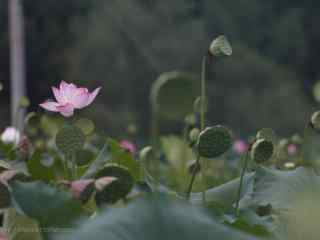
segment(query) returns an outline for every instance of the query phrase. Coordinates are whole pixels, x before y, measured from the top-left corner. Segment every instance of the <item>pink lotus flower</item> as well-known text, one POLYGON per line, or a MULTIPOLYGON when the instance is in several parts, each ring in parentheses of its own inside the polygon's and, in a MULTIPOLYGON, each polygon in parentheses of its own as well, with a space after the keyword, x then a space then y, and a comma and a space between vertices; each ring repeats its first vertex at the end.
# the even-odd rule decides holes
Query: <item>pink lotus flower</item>
POLYGON ((121 148, 122 148, 128 151, 133 154, 136 152, 136 148, 135 144, 134 144, 131 142, 127 140, 122 140, 120 143, 121 148))
POLYGON ((0 232, 0 240, 8 240, 9 239, 6 233, 1 231, 0 232))
POLYGON ((94 184, 94 180, 93 179, 89 179, 87 180, 79 180, 71 182, 71 186, 70 187, 74 198, 77 199, 81 199, 81 194, 92 184, 94 184))
POLYGON ((75 84, 71 83, 69 84, 63 81, 61 81, 59 88, 53 87, 52 88, 55 98, 57 102, 51 101, 47 101, 39 105, 43 108, 49 111, 60 112, 63 116, 68 117, 72 116, 74 112, 74 109, 80 109, 85 107, 91 104, 96 97, 102 87, 96 88, 91 94, 87 88, 80 87, 78 88, 75 84))
POLYGON ((245 153, 248 149, 249 148, 248 144, 244 141, 240 139, 238 140, 236 140, 233 145, 233 148, 234 152, 240 155, 245 153))
POLYGON ((296 145, 294 144, 289 144, 287 148, 288 153, 291 157, 292 156, 296 154, 298 150, 296 145))

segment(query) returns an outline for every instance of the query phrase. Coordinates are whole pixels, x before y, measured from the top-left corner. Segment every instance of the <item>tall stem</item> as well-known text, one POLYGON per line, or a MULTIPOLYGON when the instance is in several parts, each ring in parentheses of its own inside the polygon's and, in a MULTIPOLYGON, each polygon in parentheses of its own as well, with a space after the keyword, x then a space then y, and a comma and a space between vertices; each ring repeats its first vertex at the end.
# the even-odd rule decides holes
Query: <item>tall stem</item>
POLYGON ((198 153, 197 157, 196 164, 193 169, 192 174, 192 175, 188 188, 186 195, 187 199, 189 199, 195 179, 197 172, 197 168, 199 167, 200 163, 200 156, 198 153))
POLYGON ((238 190, 236 205, 235 209, 237 217, 239 214, 239 205, 242 191, 243 183, 244 176, 247 169, 249 157, 249 152, 248 150, 245 156, 245 159, 244 166, 242 170, 240 180, 240 184, 238 190))
MULTIPOLYGON (((207 60, 207 56, 205 55, 202 60, 201 71, 201 114, 200 118, 201 124, 201 131, 203 131, 205 127, 206 121, 206 115, 205 117, 206 111, 206 70, 207 60)), ((202 192, 203 203, 207 202, 206 201, 206 191, 207 185, 203 168, 201 168, 202 181, 204 186, 204 188, 202 192)), ((199 161, 197 164, 201 165, 200 164, 200 159, 199 161)))
POLYGON ((206 105, 206 70, 207 58, 205 55, 202 60, 201 77, 201 130, 204 130, 206 121, 205 119, 206 105))

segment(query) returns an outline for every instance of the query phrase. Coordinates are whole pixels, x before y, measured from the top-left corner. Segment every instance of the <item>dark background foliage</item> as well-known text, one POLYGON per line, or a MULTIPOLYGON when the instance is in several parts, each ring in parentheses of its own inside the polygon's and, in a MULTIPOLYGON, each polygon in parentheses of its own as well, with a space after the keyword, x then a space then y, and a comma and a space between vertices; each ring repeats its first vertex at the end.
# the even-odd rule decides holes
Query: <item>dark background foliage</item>
MULTIPOLYGON (((50 86, 55 85, 62 79, 88 85, 91 89, 100 85, 104 88, 94 105, 86 111, 104 130, 106 134, 122 133, 130 123, 136 124, 142 136, 148 134, 150 115, 149 96, 150 86, 161 72, 175 70, 182 70, 196 73, 200 72, 201 59, 212 39, 220 34, 225 34, 230 40, 234 48, 234 55, 229 59, 214 63, 209 70, 209 85, 208 90, 210 98, 209 113, 210 122, 217 123, 226 122, 240 134, 251 133, 261 127, 274 127, 280 134, 289 134, 296 130, 301 130, 308 116, 317 106, 312 97, 312 87, 319 77, 318 62, 320 33, 318 29, 320 3, 316 1, 208 0, 111 0, 107 1, 67 0, 63 1, 49 0, 24 0, 26 39, 28 93, 32 103, 30 110, 40 111, 37 104, 51 95, 50 86)), ((7 0, 0 0, 0 80, 5 86, 0 96, 2 127, 8 124, 9 50, 7 19, 7 0)))

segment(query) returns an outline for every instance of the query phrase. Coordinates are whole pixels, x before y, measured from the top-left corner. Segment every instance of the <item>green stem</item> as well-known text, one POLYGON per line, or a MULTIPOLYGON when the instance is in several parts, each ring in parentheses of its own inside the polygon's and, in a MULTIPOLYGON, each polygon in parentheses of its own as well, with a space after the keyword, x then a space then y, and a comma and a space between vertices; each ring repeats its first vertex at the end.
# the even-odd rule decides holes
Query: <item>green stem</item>
POLYGON ((207 58, 205 55, 202 60, 201 77, 201 130, 204 130, 205 126, 205 122, 206 104, 206 70, 207 58))
POLYGON ((239 216, 239 205, 242 191, 244 176, 247 169, 249 157, 249 152, 248 150, 245 156, 245 159, 244 166, 242 170, 240 180, 240 184, 238 190, 236 205, 235 209, 236 213, 236 216, 239 216))
MULTIPOLYGON (((206 70, 207 60, 207 56, 205 55, 202 60, 201 73, 201 114, 200 118, 201 124, 201 131, 203 131, 205 127, 206 121, 206 115, 205 117, 206 111, 206 70)), ((206 199, 206 192, 207 184, 205 179, 205 175, 203 171, 203 168, 201 168, 202 181, 204 186, 202 193, 203 202, 205 205, 206 199)))
POLYGON ((197 169, 200 165, 200 155, 198 154, 195 167, 193 169, 192 176, 189 184, 188 189, 186 193, 187 200, 188 199, 189 199, 196 176, 197 172, 197 169))

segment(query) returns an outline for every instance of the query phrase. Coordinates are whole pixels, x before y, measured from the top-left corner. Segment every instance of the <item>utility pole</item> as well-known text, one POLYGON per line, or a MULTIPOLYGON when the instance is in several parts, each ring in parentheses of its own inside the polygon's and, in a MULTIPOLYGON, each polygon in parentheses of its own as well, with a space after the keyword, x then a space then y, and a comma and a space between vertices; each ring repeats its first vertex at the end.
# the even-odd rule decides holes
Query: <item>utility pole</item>
POLYGON ((11 124, 19 129, 23 129, 23 124, 25 112, 24 108, 20 108, 20 101, 22 97, 26 96, 26 85, 25 68, 25 64, 24 23, 23 8, 21 0, 8 0, 9 31, 10 49, 10 79, 11 91, 10 95, 11 107, 11 124))

